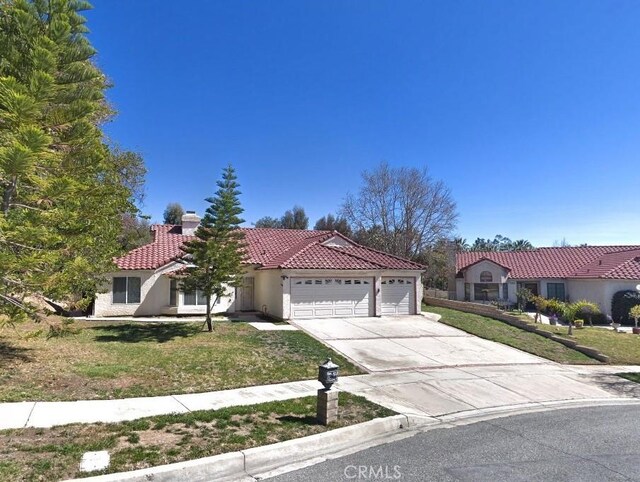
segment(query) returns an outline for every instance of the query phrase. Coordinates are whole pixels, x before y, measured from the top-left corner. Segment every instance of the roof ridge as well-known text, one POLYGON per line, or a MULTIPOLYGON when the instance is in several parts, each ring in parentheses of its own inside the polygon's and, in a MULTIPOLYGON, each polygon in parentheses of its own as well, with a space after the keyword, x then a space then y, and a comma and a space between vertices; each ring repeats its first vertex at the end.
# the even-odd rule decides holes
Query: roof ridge
MULTIPOLYGON (((621 268, 629 263, 634 261, 637 256, 632 256, 617 264, 599 276, 599 278, 606 278, 615 271, 621 268)), ((623 250, 614 252, 606 253, 592 263, 586 264, 583 268, 591 264, 595 263, 595 261, 602 260, 605 256, 614 255, 625 253, 636 252, 640 251, 640 248, 636 249, 623 250)))
POLYGON ((263 267, 279 267, 297 255, 303 252, 316 242, 321 238, 325 237, 329 232, 322 232, 320 233, 300 240, 293 245, 288 249, 277 256, 268 263, 264 264, 263 267))
POLYGON ((422 268, 427 267, 412 260, 395 255, 382 251, 366 246, 360 244, 352 240, 341 233, 334 230, 332 233, 350 242, 354 245, 361 248, 372 251, 376 253, 391 257, 397 260, 405 262, 409 262, 413 264, 422 268))
MULTIPOLYGON (((376 261, 370 260, 356 254, 347 252, 345 249, 340 249, 340 247, 323 245, 326 248, 332 250, 359 260, 363 261, 379 266, 379 267, 388 269, 389 268, 376 261)), ((341 247, 344 248, 346 247, 341 247)))

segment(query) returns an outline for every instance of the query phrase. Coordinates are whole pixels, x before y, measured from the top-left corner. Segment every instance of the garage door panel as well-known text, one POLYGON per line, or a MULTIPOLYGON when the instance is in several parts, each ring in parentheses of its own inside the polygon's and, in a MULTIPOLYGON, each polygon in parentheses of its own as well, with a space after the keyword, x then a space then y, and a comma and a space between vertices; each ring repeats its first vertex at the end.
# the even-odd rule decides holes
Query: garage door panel
POLYGON ((368 316, 372 314, 373 286, 370 279, 358 278, 345 279, 341 278, 313 278, 309 279, 301 278, 292 278, 291 293, 291 312, 293 318, 328 317, 353 316, 368 316))
POLYGON ((410 278, 382 277, 381 310, 383 315, 414 314, 413 302, 415 295, 415 279, 410 278))

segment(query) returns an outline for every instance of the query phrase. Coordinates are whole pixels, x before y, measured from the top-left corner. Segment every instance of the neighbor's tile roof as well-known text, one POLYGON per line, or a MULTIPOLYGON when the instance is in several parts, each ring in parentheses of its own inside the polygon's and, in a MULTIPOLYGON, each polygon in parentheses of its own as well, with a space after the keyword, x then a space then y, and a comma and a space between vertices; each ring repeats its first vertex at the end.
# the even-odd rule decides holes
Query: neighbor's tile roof
MULTIPOLYGON (((298 230, 260 228, 242 228, 247 245, 247 264, 255 264, 264 269, 280 268, 289 269, 325 269, 348 270, 386 269, 423 270, 424 266, 410 261, 358 245, 349 240, 350 246, 327 246, 321 243, 336 236, 345 239, 342 235, 329 231, 298 230)), ((180 226, 164 225, 153 225, 152 229, 154 236, 154 242, 133 250, 115 261, 120 270, 145 270, 156 269, 182 256, 181 245, 195 237, 182 235, 180 226)))
POLYGON ((640 246, 587 246, 585 247, 558 247, 538 248, 530 251, 510 252, 468 252, 458 253, 456 257, 456 268, 459 272, 484 259, 490 260, 511 270, 510 277, 514 279, 569 278, 629 279, 640 280, 640 246))

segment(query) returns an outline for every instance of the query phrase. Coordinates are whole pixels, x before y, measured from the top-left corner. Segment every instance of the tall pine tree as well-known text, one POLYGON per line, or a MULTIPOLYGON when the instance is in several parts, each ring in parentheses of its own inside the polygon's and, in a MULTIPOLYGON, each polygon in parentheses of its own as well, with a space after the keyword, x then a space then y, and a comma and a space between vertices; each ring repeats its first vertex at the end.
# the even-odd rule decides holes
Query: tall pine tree
POLYGON ((240 193, 234 169, 230 164, 223 171, 222 179, 217 182, 218 189, 214 196, 206 199, 209 205, 195 233, 195 240, 185 243, 182 249, 189 264, 181 284, 182 290, 189 292, 198 290, 206 297, 206 319, 208 331, 213 330, 211 318, 212 301, 217 302, 225 293, 228 286, 241 286, 244 269, 242 264, 245 254, 244 234, 238 227, 245 221, 239 217, 243 211, 238 197, 240 193))
POLYGON ((107 80, 92 60, 96 52, 87 39, 85 21, 80 12, 91 7, 82 0, 0 0, 0 313, 15 319, 34 312, 25 300, 28 296, 39 295, 61 301, 75 302, 76 307, 87 306, 100 280, 99 275, 112 269, 112 257, 118 253, 118 237, 123 213, 136 213, 133 197, 134 191, 144 173, 140 158, 121 156, 105 146, 101 125, 113 115, 105 99, 107 80))

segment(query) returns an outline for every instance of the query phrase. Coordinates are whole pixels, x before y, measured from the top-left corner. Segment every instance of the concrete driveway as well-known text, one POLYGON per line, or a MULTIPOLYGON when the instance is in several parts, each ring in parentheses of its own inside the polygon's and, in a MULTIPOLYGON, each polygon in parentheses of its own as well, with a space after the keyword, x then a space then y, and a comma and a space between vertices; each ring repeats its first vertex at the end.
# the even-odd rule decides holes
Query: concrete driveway
POLYGON ((531 364, 550 363, 546 360, 501 344, 482 339, 438 322, 439 315, 428 314, 421 316, 400 316, 376 318, 372 317, 329 319, 296 320, 295 325, 323 342, 370 372, 378 372, 430 368, 486 365, 517 364, 531 364))
POLYGON ((369 371, 370 374, 341 378, 338 383, 339 389, 364 396, 370 400, 404 414, 420 417, 439 417, 451 413, 511 407, 545 408, 549 404, 582 401, 586 404, 606 402, 638 396, 638 385, 621 379, 614 375, 622 367, 600 366, 570 366, 558 364, 501 344, 482 339, 438 322, 439 315, 427 313, 420 316, 404 316, 381 318, 354 318, 295 321, 297 326, 369 371))

